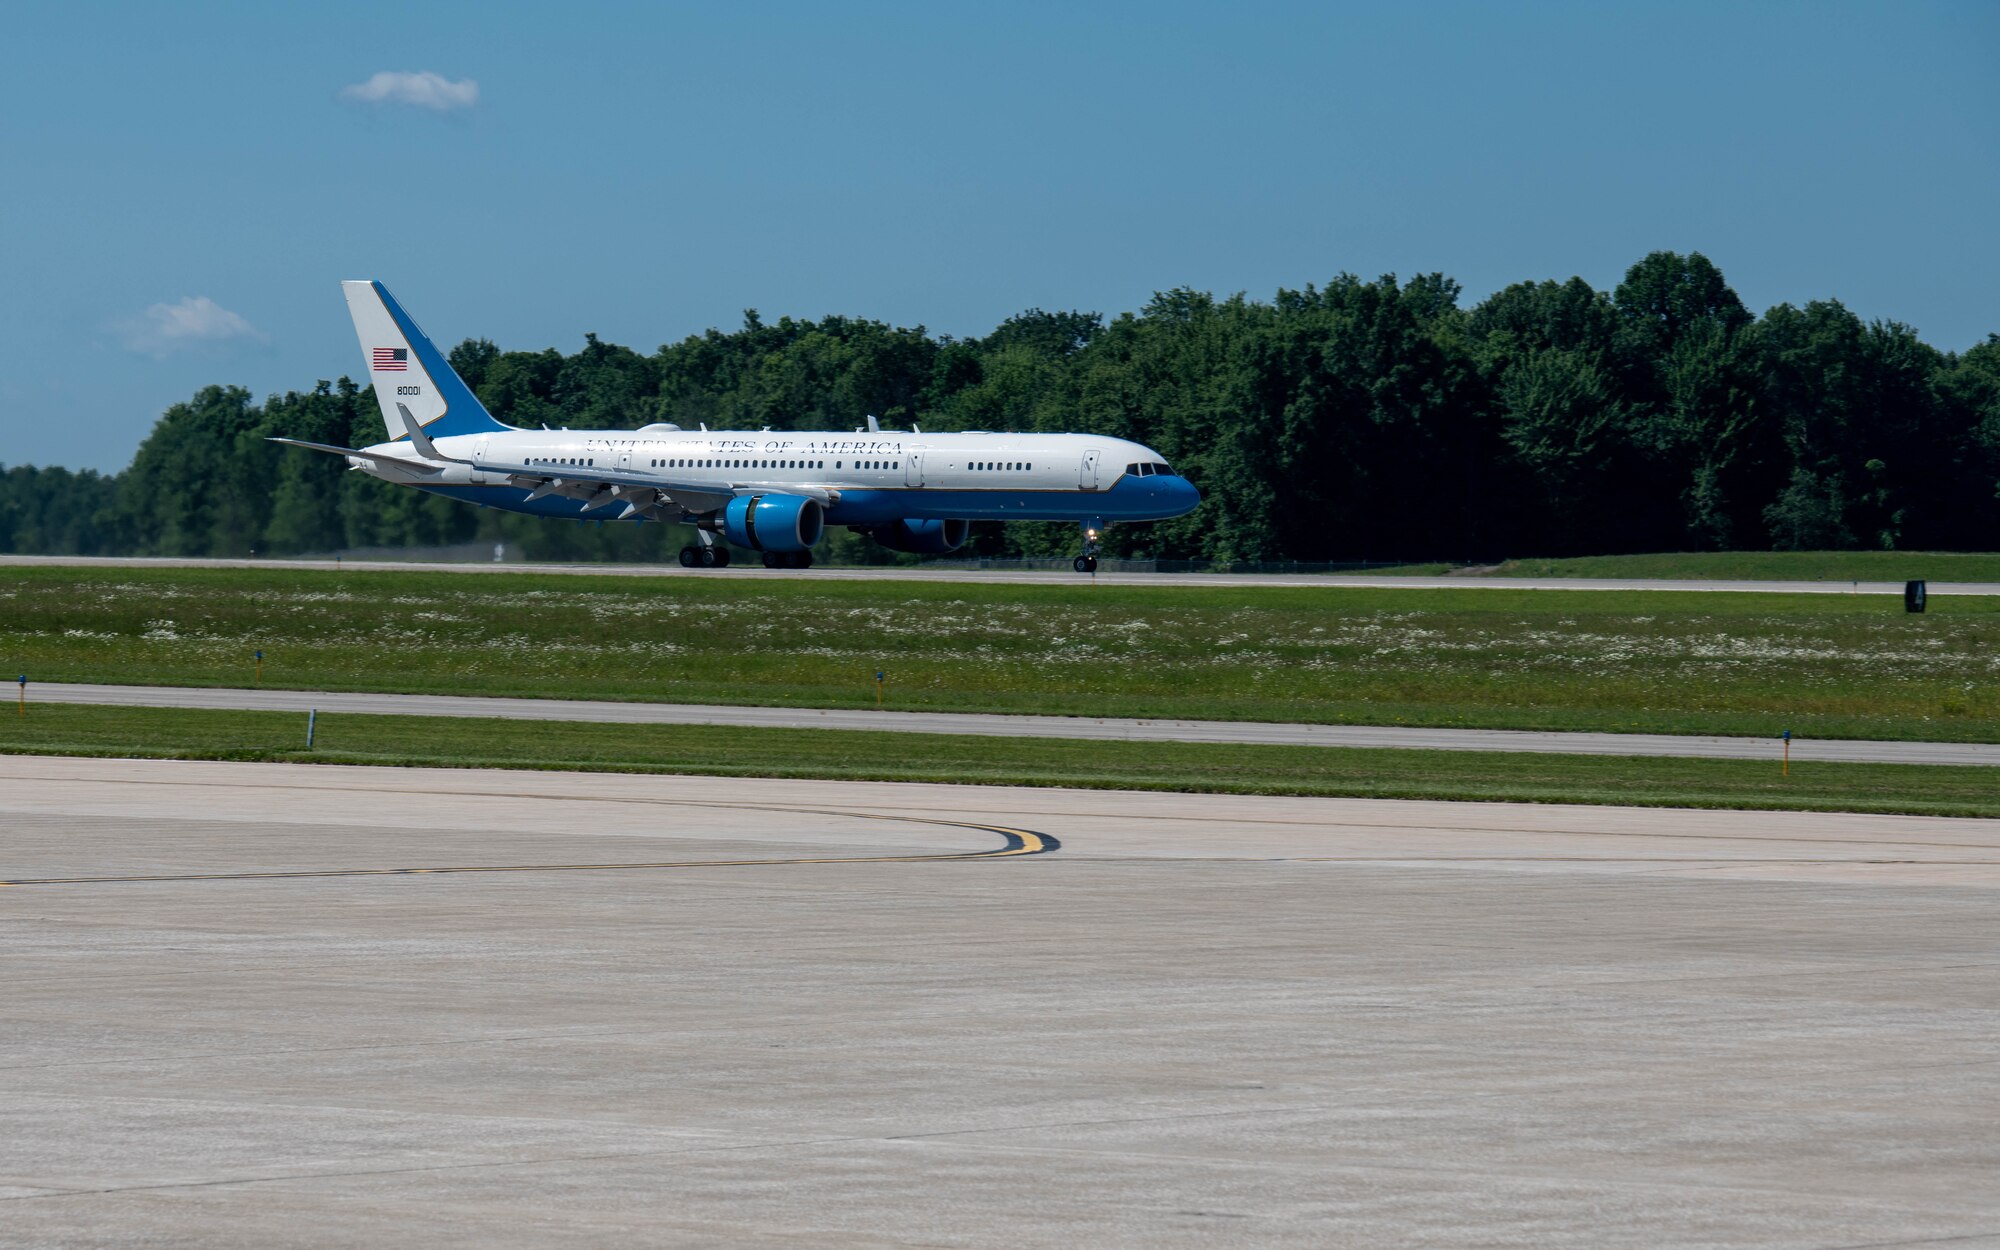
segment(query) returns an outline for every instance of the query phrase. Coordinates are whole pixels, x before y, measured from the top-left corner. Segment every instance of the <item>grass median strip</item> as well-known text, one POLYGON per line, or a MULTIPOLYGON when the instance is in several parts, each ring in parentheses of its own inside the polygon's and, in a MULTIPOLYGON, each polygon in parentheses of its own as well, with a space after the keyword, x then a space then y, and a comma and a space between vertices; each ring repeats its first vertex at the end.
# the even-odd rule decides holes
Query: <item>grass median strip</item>
POLYGON ((1168 791, 1868 812, 2000 817, 2000 771, 1979 767, 1794 762, 1789 778, 1777 762, 1301 747, 1019 739, 833 730, 803 731, 322 714, 315 751, 304 750, 305 716, 287 713, 48 705, 30 707, 28 716, 0 716, 0 753, 633 772, 1161 790, 1168 791))
POLYGON ((1811 737, 2000 742, 2000 597, 1937 598, 1926 615, 1906 615, 1895 596, 1505 590, 974 584, 760 578, 758 570, 663 578, 303 570, 29 567, 0 574, 0 674, 33 680, 235 687, 256 680, 252 656, 262 651, 261 683, 271 687, 818 707, 873 707, 876 671, 886 671, 887 706, 903 710, 1774 736, 1786 728, 1811 737))

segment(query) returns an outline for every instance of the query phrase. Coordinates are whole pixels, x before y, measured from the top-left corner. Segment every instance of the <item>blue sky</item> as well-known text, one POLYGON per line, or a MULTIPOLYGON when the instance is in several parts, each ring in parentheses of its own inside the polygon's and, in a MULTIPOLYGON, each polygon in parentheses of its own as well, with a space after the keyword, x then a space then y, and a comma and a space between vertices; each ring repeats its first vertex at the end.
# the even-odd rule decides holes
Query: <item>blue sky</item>
POLYGON ((1962 350, 2000 328, 2000 7, 1989 3, 1192 5, 644 5, 12 5, 8 72, 0 81, 0 461, 119 469, 164 407, 209 382, 239 382, 261 395, 361 370, 336 281, 380 277, 443 344, 483 335, 507 348, 578 347, 586 330, 645 351, 758 309, 766 316, 841 313, 974 336, 1028 306, 1120 312, 1173 285, 1262 296, 1340 273, 1444 271, 1463 282, 1469 303, 1514 280, 1580 276, 1606 289, 1650 249, 1703 250, 1753 308, 1834 296, 1865 317, 1909 322, 1937 347, 1962 350))

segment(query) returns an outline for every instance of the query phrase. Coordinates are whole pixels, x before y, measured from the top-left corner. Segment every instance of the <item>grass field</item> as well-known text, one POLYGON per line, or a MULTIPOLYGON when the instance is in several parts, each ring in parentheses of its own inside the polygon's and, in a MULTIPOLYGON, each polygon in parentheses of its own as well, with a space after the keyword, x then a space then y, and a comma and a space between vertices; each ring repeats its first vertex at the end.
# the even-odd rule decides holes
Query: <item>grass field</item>
POLYGON ((305 717, 299 714, 48 705, 0 718, 0 752, 418 766, 585 770, 1272 794, 2000 816, 2000 771, 1975 767, 1801 763, 1786 778, 1772 762, 1161 743, 1096 742, 815 730, 776 734, 756 729, 663 727, 383 716, 321 716, 314 752, 304 750, 305 717))
POLYGON ((1889 597, 1608 592, 910 583, 737 577, 651 578, 248 569, 88 569, 35 567, 0 569, 0 674, 41 680, 211 686, 251 685, 253 651, 264 650, 266 686, 808 706, 870 706, 875 671, 887 671, 887 704, 901 709, 1629 731, 2000 741, 2000 597, 1938 598, 1927 615, 1909 616, 1889 597))
MULTIPOLYGON (((1830 583, 1864 581, 2000 582, 2000 553, 1905 552, 1895 551, 1833 551, 1829 552, 1753 552, 1663 553, 1623 556, 1510 560, 1481 575, 1499 577, 1553 577, 1826 581, 1830 583)), ((1385 571, 1397 574, 1437 573, 1441 566, 1413 566, 1385 571)))

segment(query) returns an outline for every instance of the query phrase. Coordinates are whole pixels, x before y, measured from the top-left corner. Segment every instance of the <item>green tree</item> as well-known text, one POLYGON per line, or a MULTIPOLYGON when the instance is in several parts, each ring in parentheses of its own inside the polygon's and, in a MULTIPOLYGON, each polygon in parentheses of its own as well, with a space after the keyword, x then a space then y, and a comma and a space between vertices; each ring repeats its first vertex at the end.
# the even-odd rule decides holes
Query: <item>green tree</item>
POLYGON ((1959 356, 1948 358, 1935 377, 1941 419, 1947 432, 1954 460, 1935 532, 1925 532, 1922 540, 1930 545, 1947 546, 1966 541, 1968 536, 2000 534, 2000 335, 1990 335, 1987 340, 1959 356))
POLYGON ((1614 294, 1613 301, 1619 315, 1619 335, 1628 356, 1640 362, 1661 360, 1681 337, 1699 327, 1714 325, 1726 331, 1740 330, 1754 319, 1715 265, 1699 252, 1682 255, 1668 251, 1655 251, 1630 268, 1614 294))
POLYGON ((249 392, 241 387, 205 387, 190 402, 171 406, 136 453, 131 469, 120 478, 120 503, 141 553, 173 556, 250 555, 269 518, 269 484, 277 469, 275 447, 261 439, 261 412, 251 405, 249 392))
POLYGON ((1931 529, 1923 513, 1924 485, 1949 478, 1952 450, 1933 380, 1945 364, 1943 356, 1922 344, 1908 327, 1882 321, 1867 326, 1837 301, 1812 301, 1802 310, 1783 304, 1769 311, 1757 327, 1764 363, 1762 390, 1776 417, 1791 464, 1790 484, 1766 514, 1779 547, 1811 546, 1824 542, 1892 548, 1903 545, 1906 529, 1931 529), (1810 518, 1804 527, 1791 518, 1810 518))
MULTIPOLYGON (((262 549, 277 554, 336 551, 344 545, 344 528, 339 505, 342 477, 348 465, 333 457, 299 448, 279 452, 262 549)), ((339 446, 350 436, 357 394, 350 383, 340 395, 334 393, 332 383, 322 379, 308 395, 292 392, 266 400, 260 425, 264 434, 297 438, 339 446)))

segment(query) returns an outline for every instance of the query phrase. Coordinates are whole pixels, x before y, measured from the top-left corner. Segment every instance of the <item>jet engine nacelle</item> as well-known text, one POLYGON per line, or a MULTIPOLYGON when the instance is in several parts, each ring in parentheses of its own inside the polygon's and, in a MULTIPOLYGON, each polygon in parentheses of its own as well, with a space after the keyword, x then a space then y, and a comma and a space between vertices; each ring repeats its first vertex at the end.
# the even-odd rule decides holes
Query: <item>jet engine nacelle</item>
POLYGON ((720 528, 729 542, 761 551, 796 552, 808 550, 818 542, 824 530, 824 509, 817 500, 801 496, 784 494, 736 496, 722 509, 720 528))
POLYGON ((933 520, 900 519, 890 524, 867 531, 874 541, 892 550, 917 554, 944 554, 954 551, 965 543, 969 534, 969 521, 961 519, 933 520))

